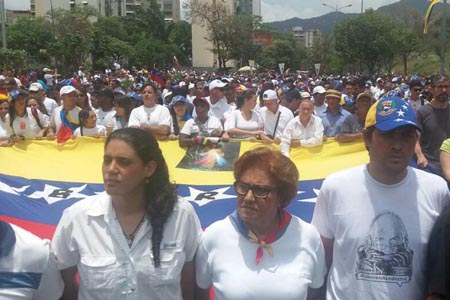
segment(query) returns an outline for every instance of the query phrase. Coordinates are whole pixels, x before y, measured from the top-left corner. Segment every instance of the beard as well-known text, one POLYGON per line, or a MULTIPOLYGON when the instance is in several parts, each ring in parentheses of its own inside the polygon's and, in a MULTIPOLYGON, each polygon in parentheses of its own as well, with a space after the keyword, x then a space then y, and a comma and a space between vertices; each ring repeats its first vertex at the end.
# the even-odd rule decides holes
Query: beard
POLYGON ((442 93, 438 95, 434 98, 439 102, 442 103, 444 103, 448 101, 448 94, 446 93, 442 93))

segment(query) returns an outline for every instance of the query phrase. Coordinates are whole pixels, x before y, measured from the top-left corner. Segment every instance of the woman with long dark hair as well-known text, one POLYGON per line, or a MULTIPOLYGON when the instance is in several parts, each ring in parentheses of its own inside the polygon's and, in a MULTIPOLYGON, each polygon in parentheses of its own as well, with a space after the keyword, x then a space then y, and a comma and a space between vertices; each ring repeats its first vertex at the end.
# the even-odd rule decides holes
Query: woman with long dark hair
POLYGON ((175 185, 170 182, 168 168, 157 142, 153 135, 141 129, 135 128, 125 128, 113 131, 106 141, 102 169, 104 185, 106 192, 83 200, 66 209, 57 227, 52 243, 65 283, 64 299, 97 299, 106 300, 123 299, 128 295, 135 299, 194 299, 195 276, 193 258, 200 240, 201 230, 196 213, 190 204, 178 198, 175 185), (80 276, 79 285, 75 277, 77 271, 80 276))

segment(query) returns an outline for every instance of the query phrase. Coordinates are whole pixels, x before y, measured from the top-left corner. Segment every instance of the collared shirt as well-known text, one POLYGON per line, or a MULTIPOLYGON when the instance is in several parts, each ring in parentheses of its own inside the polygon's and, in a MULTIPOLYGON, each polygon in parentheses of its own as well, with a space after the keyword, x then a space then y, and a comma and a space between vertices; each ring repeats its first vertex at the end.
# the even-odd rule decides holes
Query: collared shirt
POLYGON ((279 105, 278 110, 274 113, 267 109, 267 107, 262 107, 259 114, 260 120, 260 124, 262 121, 265 134, 271 135, 273 138, 282 136, 284 129, 289 121, 294 118, 294 116, 291 110, 283 106, 279 105), (276 130, 274 135, 274 130, 277 122, 278 114, 280 114, 280 116, 276 130))
POLYGON ((192 206, 187 202, 180 199, 175 205, 174 210, 164 226, 163 237, 160 248, 160 256, 161 264, 159 268, 154 268, 151 238, 152 230, 151 225, 146 219, 137 232, 133 244, 129 247, 113 208, 111 197, 105 193, 87 198, 66 209, 58 225, 52 242, 52 246, 58 259, 58 266, 61 270, 77 265, 80 278, 79 299, 101 300, 130 299, 175 299, 182 299, 180 283, 181 272, 185 262, 192 261, 200 240, 201 232, 199 220, 192 206))
POLYGON ((302 147, 311 147, 323 144, 323 135, 324 129, 322 121, 319 117, 312 115, 305 127, 301 124, 298 116, 293 119, 289 122, 284 130, 283 135, 281 140, 280 149, 285 156, 289 157, 290 147, 292 140, 299 140, 302 147))
POLYGON ((328 108, 322 113, 318 115, 322 120, 324 128, 324 132, 325 136, 329 137, 333 137, 337 135, 341 132, 341 127, 345 119, 350 113, 342 108, 343 107, 339 107, 338 111, 334 114, 330 112, 329 108, 328 108))

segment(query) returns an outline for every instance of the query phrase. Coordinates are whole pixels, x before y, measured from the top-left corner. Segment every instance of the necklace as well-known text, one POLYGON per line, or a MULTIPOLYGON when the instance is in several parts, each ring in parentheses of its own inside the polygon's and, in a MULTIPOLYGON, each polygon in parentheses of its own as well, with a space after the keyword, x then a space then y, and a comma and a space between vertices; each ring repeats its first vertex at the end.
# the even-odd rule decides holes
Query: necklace
POLYGON ((127 243, 130 249, 138 232, 141 226, 144 222, 145 218, 145 215, 144 215, 136 226, 134 230, 129 234, 128 234, 123 231, 123 233, 126 239, 127 243))

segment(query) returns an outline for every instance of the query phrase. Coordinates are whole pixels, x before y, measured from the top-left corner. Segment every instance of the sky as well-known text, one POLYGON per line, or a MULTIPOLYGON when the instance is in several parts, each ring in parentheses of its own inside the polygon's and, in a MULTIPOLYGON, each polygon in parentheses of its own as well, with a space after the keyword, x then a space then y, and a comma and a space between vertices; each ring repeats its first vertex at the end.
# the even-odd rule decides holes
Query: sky
MULTIPOLYGON (((328 0, 324 1, 310 0, 261 0, 261 11, 262 9, 263 22, 267 22, 280 21, 296 17, 304 19, 320 16, 336 10, 336 8, 340 11, 347 13, 357 13, 361 12, 361 0, 328 0), (350 7, 342 8, 348 5, 353 5, 350 7), (322 4, 324 3, 332 7, 325 6, 322 4)), ((30 0, 4 0, 6 8, 11 9, 28 9, 30 0)), ((400 1, 400 0, 364 0, 364 10, 370 8, 377 9, 378 7, 400 1)))

